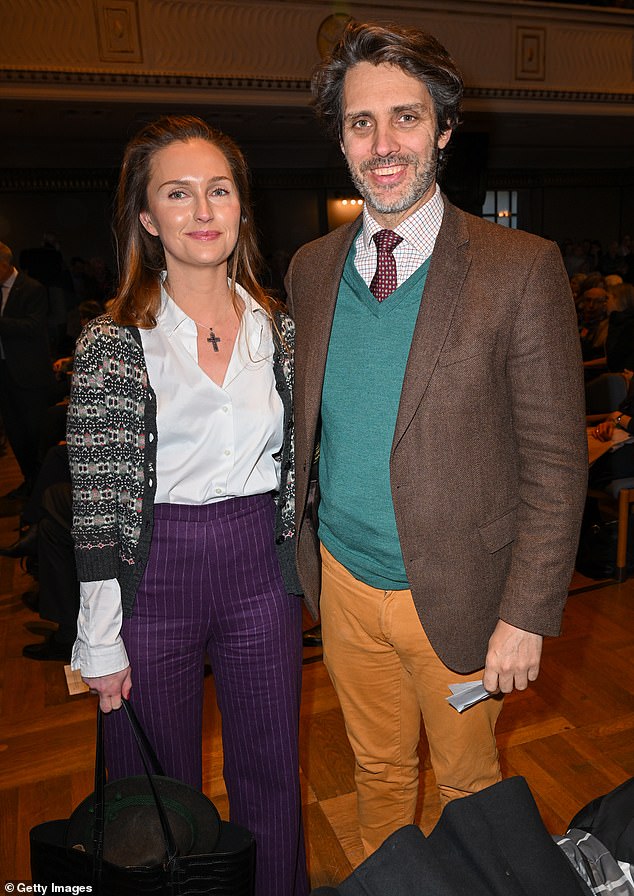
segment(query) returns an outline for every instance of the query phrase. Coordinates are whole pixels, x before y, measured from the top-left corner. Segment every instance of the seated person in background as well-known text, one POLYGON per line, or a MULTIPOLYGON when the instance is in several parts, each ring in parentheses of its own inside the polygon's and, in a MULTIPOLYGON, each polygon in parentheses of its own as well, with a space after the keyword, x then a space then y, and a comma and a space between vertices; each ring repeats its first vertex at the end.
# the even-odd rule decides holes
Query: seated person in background
POLYGON ((598 287, 603 289, 605 286, 604 276, 598 271, 593 271, 586 274, 582 282, 581 283, 579 291, 581 295, 590 289, 598 287))
POLYGON ((605 306, 608 321, 602 320, 597 331, 593 331, 593 323, 588 324, 583 321, 598 310, 605 297, 603 295, 604 290, 600 290, 601 298, 588 301, 588 294, 600 296, 596 290, 588 290, 577 303, 579 326, 583 346, 584 340, 591 343, 584 354, 584 367, 586 371, 586 382, 605 369, 614 372, 632 371, 634 367, 634 286, 626 283, 617 275, 609 275, 605 279, 605 291, 608 297, 605 306), (604 347, 603 354, 592 357, 594 345, 600 345, 603 340, 604 347), (593 300, 599 303, 596 309, 591 307, 593 300), (584 337, 584 331, 589 335, 584 337))
POLYGON ((605 288, 605 284, 602 275, 596 271, 590 274, 582 273, 574 275, 570 278, 570 284, 576 308, 579 328, 581 331, 583 324, 583 299, 586 292, 592 288, 598 287, 605 288))
POLYGON ((615 286, 624 282, 622 277, 617 274, 608 274, 603 279, 603 284, 605 288, 609 291, 615 286))
POLYGON ((58 628, 43 641, 23 647, 23 656, 30 659, 70 661, 72 648, 77 632, 77 617, 79 609, 79 587, 74 556, 74 547, 71 535, 72 515, 72 495, 67 447, 60 443, 49 450, 40 469, 28 502, 22 511, 22 522, 26 528, 24 534, 11 546, 0 549, 0 555, 34 561, 33 565, 27 567, 39 583, 39 593, 23 597, 23 601, 44 620, 57 623, 58 628))
MULTIPOLYGON (((39 589, 35 608, 42 619, 56 623, 58 628, 41 642, 24 645, 22 652, 25 658, 37 660, 62 660, 70 663, 72 647, 77 635, 77 618, 79 610, 79 586, 74 557, 74 545, 71 534, 72 516, 72 490, 70 482, 61 480, 47 485, 42 495, 40 509, 41 516, 37 528, 37 570, 39 589)), ((60 450, 66 446, 58 446, 55 450, 60 450)))
POLYGON ((0 413, 3 419, 6 435, 24 478, 23 482, 5 497, 13 499, 24 499, 28 497, 38 470, 37 444, 42 418, 52 399, 54 380, 47 330, 47 313, 48 301, 46 287, 16 269, 13 264, 13 252, 4 244, 0 242, 0 278, 2 311, 0 316, 0 413))
POLYGON ((572 294, 576 304, 580 298, 582 285, 585 280, 587 275, 583 273, 576 273, 570 277, 570 283, 572 294))
POLYGON ((69 311, 67 322, 66 334, 71 344, 71 352, 73 352, 75 343, 83 328, 89 321, 102 314, 105 309, 104 304, 96 300, 85 300, 80 302, 77 306, 69 311))
MULTIPOLYGON (((589 484, 593 487, 601 487, 616 479, 634 477, 634 443, 624 443, 614 451, 610 451, 603 455, 590 467, 589 478, 589 484)), ((616 428, 620 429, 634 436, 634 391, 632 385, 633 380, 630 384, 627 396, 621 404, 619 410, 610 414, 604 422, 597 424, 593 431, 594 437, 600 441, 611 441, 616 428)))
POLYGON ((589 269, 589 262, 588 258, 584 253, 583 245, 579 242, 567 241, 562 250, 563 260, 568 276, 570 277, 577 273, 587 273, 589 269))
MULTIPOLYGON (((73 331, 73 344, 86 324, 104 312, 104 306, 96 300, 87 300, 79 303, 76 310, 76 314, 69 315, 68 329, 73 331)), ((74 352, 68 356, 56 358, 53 364, 53 369, 59 384, 60 392, 63 396, 68 396, 70 389, 70 376, 73 366, 74 352)))
POLYGON ((624 259, 621 253, 618 241, 612 241, 608 246, 607 252, 602 256, 601 273, 605 275, 612 274, 618 274, 622 277, 627 268, 627 264, 624 259))
POLYGON ((583 362, 590 361, 604 357, 608 325, 608 313, 607 306, 609 295, 605 289, 600 287, 594 287, 585 290, 582 294, 578 304, 581 319, 580 326, 580 334, 583 362))
POLYGON ((609 299, 607 305, 608 315, 608 327, 605 347, 607 364, 608 369, 613 372, 620 372, 626 370, 634 371, 634 283, 621 283, 609 288, 609 299))

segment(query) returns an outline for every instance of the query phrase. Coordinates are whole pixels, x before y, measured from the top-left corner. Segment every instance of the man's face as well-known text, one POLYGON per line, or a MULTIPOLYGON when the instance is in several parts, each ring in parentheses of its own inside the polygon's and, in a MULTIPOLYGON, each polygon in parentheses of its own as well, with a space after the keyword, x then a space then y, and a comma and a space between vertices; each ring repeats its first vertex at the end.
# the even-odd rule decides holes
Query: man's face
POLYGON ((12 272, 13 266, 7 262, 0 258, 0 283, 4 283, 8 279, 12 272))
POLYGON ((438 150, 446 147, 451 135, 450 129, 439 135, 433 101, 424 84, 398 67, 386 64, 375 65, 362 61, 351 68, 344 79, 342 137, 341 144, 353 181, 378 223, 392 229, 434 195, 438 150))

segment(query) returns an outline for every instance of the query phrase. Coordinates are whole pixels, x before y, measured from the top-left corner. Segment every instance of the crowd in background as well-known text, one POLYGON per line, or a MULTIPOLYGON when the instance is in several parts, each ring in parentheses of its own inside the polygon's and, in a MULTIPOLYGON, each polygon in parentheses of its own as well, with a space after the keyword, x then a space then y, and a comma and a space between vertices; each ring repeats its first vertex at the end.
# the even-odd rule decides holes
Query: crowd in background
POLYGON ((583 359, 586 371, 586 379, 590 379, 604 370, 615 372, 634 369, 634 256, 631 238, 625 235, 621 241, 612 241, 604 253, 599 241, 587 239, 579 242, 567 240, 560 246, 576 306, 583 359))

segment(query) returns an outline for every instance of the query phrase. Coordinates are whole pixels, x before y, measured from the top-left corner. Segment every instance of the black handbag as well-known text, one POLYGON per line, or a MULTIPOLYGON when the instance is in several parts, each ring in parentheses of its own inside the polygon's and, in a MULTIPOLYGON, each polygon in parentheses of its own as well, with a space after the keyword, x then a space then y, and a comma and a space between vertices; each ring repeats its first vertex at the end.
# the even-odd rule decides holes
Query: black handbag
POLYGON ((52 885, 92 887, 88 891, 99 896, 197 896, 202 893, 217 896, 252 896, 254 890, 255 844, 252 834, 241 826, 220 820, 215 806, 204 794, 188 785, 165 776, 158 760, 129 703, 124 700, 122 709, 131 724, 146 773, 106 784, 105 758, 102 713, 98 710, 94 792, 75 809, 70 818, 46 822, 33 827, 30 832, 31 878, 33 883, 48 886, 47 892, 52 892, 52 885))

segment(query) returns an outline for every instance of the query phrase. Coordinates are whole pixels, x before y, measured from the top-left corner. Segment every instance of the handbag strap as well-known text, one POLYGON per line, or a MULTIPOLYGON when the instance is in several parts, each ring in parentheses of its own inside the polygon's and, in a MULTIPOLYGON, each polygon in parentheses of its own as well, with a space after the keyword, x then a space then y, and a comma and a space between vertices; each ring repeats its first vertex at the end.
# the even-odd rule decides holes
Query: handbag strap
POLYGON ((127 716, 133 731, 140 752, 146 768, 146 773, 150 774, 146 765, 145 759, 146 757, 152 768, 152 773, 164 777, 166 776, 162 766, 158 759, 153 747, 141 725, 128 699, 122 698, 122 707, 127 716))
POLYGON ((94 857, 93 868, 93 891, 97 894, 101 894, 101 885, 103 852, 105 789, 106 774, 103 725, 103 715, 98 705, 97 712, 97 724, 95 770, 94 793, 93 853, 94 857))
MULTIPOLYGON (((165 869, 171 869, 179 852, 164 806, 153 779, 153 775, 166 776, 149 740, 128 700, 122 697, 122 710, 129 722, 138 748, 161 825, 167 856, 165 869)), ((101 880, 103 860, 105 817, 105 792, 106 774, 103 714, 98 706, 97 713, 97 731, 95 764, 93 846, 94 863, 93 868, 93 891, 97 894, 101 892, 101 880)))

